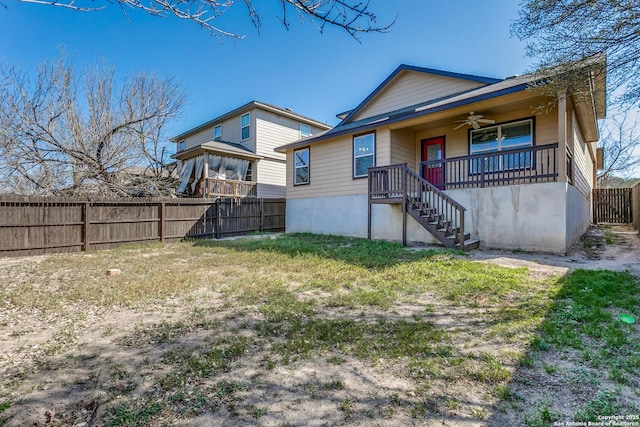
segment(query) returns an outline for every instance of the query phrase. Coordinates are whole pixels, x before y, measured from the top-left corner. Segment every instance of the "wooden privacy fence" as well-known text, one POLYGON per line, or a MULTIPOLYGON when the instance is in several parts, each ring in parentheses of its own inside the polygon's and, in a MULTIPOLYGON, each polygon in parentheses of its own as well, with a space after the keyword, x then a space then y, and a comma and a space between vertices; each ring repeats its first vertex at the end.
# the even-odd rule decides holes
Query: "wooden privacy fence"
POLYGON ((595 223, 633 223, 632 198, 632 188, 616 188, 614 189, 593 189, 593 217, 595 223))
POLYGON ((104 249, 124 244, 157 241, 163 242, 180 240, 186 237, 209 237, 216 238, 244 234, 257 231, 284 231, 285 222, 285 199, 219 199, 215 201, 199 199, 137 199, 83 200, 67 198, 45 198, 2 196, 0 200, 0 256, 39 254, 104 249))

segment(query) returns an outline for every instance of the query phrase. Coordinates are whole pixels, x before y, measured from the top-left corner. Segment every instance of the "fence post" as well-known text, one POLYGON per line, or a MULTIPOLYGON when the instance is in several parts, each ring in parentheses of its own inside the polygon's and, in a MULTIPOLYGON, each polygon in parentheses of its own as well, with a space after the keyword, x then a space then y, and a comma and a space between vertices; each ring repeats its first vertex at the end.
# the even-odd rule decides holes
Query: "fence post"
POLYGON ((215 200, 216 212, 216 220, 215 233, 214 235, 216 239, 219 239, 221 235, 222 220, 221 219, 221 208, 220 203, 221 199, 219 198, 215 200))
POLYGON ((158 216, 159 214, 159 220, 158 227, 160 242, 164 243, 165 241, 165 202, 160 202, 158 207, 159 209, 158 216))
POLYGON ((89 247, 89 236, 88 232, 89 228, 89 210, 90 204, 88 201, 83 204, 83 230, 82 234, 83 242, 83 251, 88 251, 89 247))
POLYGON ((263 232, 264 230, 264 200, 265 199, 261 198, 258 200, 260 201, 259 205, 260 213, 260 232, 263 232))

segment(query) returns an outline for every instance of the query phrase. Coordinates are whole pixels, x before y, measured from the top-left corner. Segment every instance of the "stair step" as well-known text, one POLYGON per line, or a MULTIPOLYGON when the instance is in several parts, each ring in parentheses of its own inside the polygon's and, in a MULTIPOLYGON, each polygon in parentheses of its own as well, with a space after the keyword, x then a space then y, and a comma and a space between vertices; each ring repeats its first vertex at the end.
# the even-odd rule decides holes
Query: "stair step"
MULTIPOLYGON (((456 234, 452 234, 448 236, 445 237, 448 239, 453 240, 457 239, 458 236, 456 234)), ((464 236, 465 240, 465 243, 469 238, 470 240, 470 233, 466 232, 464 236)))
MULTIPOLYGON (((468 251, 479 248, 480 241, 477 239, 469 239, 464 241, 465 245, 464 250, 468 251)), ((460 245, 461 244, 455 244, 455 246, 454 247, 459 249, 460 245)))

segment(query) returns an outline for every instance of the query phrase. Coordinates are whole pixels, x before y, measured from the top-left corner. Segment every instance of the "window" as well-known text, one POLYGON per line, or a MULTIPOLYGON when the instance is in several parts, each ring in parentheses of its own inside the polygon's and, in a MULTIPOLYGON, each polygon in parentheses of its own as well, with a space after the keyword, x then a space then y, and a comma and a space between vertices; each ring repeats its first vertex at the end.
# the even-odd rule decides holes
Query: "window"
POLYGON ((250 138, 250 113, 248 113, 241 116, 241 136, 242 140, 250 138))
POLYGON ((375 133, 370 133, 370 134, 355 136, 353 139, 353 178, 364 177, 368 176, 368 168, 375 166, 375 133))
POLYGON ((247 171, 245 177, 245 181, 253 181, 253 162, 250 162, 247 168, 247 171))
POLYGON ((217 125, 215 126, 214 127, 214 140, 218 141, 219 140, 222 138, 222 125, 217 125))
POLYGON ((309 148, 305 148, 298 150, 294 151, 294 185, 309 184, 309 148))
POLYGON ((509 150, 514 150, 529 147, 533 145, 533 124, 531 119, 515 122, 506 124, 488 127, 476 130, 471 130, 471 135, 470 154, 488 154, 486 157, 472 160, 471 173, 480 173, 483 168, 485 172, 490 172, 519 169, 531 166, 531 153, 528 151, 516 153, 508 153, 509 150), (494 155, 488 153, 504 152, 504 154, 494 155))
POLYGON ((186 141, 182 140, 178 142, 178 151, 183 151, 185 148, 185 142, 186 141))
POLYGON ((300 123, 300 136, 301 138, 308 137, 312 135, 310 126, 306 124, 300 123))

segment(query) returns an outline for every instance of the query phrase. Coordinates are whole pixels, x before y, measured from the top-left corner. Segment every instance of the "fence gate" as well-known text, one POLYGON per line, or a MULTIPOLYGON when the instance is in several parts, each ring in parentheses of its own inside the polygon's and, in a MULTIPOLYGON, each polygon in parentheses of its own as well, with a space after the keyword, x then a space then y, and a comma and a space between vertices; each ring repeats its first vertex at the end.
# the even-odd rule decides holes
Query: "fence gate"
POLYGON ((613 189, 593 189, 593 217, 595 223, 632 223, 633 219, 632 208, 632 188, 617 188, 613 189))

